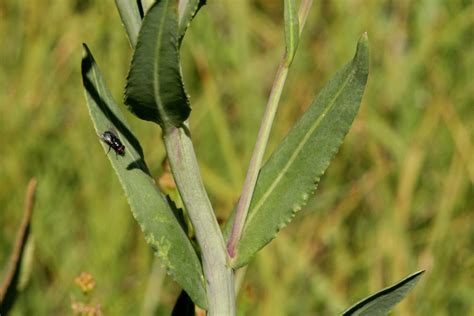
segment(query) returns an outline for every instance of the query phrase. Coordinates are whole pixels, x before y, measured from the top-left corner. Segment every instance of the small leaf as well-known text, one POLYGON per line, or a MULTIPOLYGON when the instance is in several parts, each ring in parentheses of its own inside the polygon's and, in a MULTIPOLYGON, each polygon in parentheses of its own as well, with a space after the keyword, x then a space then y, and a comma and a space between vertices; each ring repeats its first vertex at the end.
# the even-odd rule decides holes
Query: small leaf
MULTIPOLYGON (((236 257, 231 264, 233 268, 239 268, 248 263, 255 254, 275 237, 277 232, 291 221, 295 215, 306 203, 309 197, 316 190, 317 184, 334 156, 338 150, 358 111, 368 75, 368 62, 369 54, 366 34, 359 41, 354 59, 348 64, 336 73, 321 91, 314 102, 288 134, 263 167, 260 172, 241 239, 238 245, 236 257)), ((230 224, 226 229, 226 235, 229 236, 230 224)))
POLYGON ((419 279, 424 272, 425 271, 418 271, 392 286, 384 289, 368 297, 357 303, 342 314, 345 315, 352 315, 383 316, 390 312, 392 308, 402 300, 416 284, 419 279))
POLYGON ((294 0, 284 0, 284 12, 285 38, 286 50, 285 63, 288 67, 292 62, 298 45, 299 37, 299 22, 297 8, 294 0))
POLYGON ((178 127, 187 119, 191 110, 187 96, 185 92, 180 70, 177 33, 178 26, 174 3, 172 0, 164 0, 154 3, 145 16, 143 20, 127 80, 125 91, 125 102, 132 113, 142 119, 158 123, 165 131, 170 127, 174 126, 178 127))
MULTIPOLYGON (((157 187, 153 179, 149 174, 139 142, 131 131, 123 115, 114 100, 89 49, 84 44, 84 55, 82 61, 82 73, 88 109, 98 136, 107 130, 114 130, 125 147, 125 152, 124 156, 118 156, 112 151, 107 155, 118 177, 126 195, 134 216, 144 233, 146 241, 153 249, 169 273, 186 291, 199 306, 206 308, 207 302, 204 280, 201 264, 196 252, 177 219, 166 199, 157 187)), ((102 142, 104 150, 108 151, 108 145, 102 142)))
POLYGON ((179 23, 179 28, 178 33, 180 43, 184 36, 186 31, 190 24, 192 20, 195 16, 201 7, 206 4, 206 0, 180 0, 178 8, 179 23))

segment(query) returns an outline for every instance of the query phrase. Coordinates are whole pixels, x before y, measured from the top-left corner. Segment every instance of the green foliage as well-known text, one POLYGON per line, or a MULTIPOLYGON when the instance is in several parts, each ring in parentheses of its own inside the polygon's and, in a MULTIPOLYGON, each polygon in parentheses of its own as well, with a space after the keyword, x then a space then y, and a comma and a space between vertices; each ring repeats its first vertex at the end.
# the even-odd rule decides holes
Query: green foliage
MULTIPOLYGON (((154 250, 169 274, 181 285, 199 306, 206 308, 206 301, 205 286, 200 261, 191 243, 179 222, 169 203, 157 187, 154 181, 149 174, 148 168, 145 163, 143 153, 138 141, 130 129, 109 91, 98 67, 95 62, 89 49, 84 44, 84 56, 82 62, 82 68, 83 80, 88 107, 96 131, 98 135, 112 128, 116 130, 126 149, 124 157, 109 155, 109 159, 122 185, 135 218, 139 224, 145 236, 146 241, 154 250)), ((107 144, 102 144, 105 150, 109 149, 107 144)))
POLYGON ((179 62, 178 35, 178 24, 173 0, 162 0, 152 5, 143 20, 127 80, 125 91, 125 101, 131 112, 141 119, 156 122, 165 130, 172 126, 180 126, 187 118, 191 110, 181 77, 179 62))
POLYGON ((418 281, 424 271, 419 271, 407 277, 401 281, 368 297, 362 300, 344 312, 343 315, 364 316, 382 316, 388 314, 396 304, 397 304, 405 297, 418 281))
POLYGON ((260 172, 256 188, 253 196, 243 234, 237 250, 237 255, 232 265, 237 268, 247 264, 257 251, 263 247, 274 238, 277 232, 291 221, 297 211, 301 210, 315 190, 320 178, 337 152, 357 113, 368 76, 369 56, 367 36, 363 35, 359 41, 354 59, 335 74, 323 89, 310 107, 271 156, 260 172))
MULTIPOLYGON (((341 148, 319 185, 317 194, 273 243, 264 248, 249 266, 238 299, 243 315, 335 315, 355 301, 418 267, 428 270, 422 281, 394 311, 392 315, 474 315, 473 253, 474 220, 472 143, 474 122, 472 72, 474 65, 472 22, 473 3, 468 1, 364 2, 363 6, 341 0, 315 1, 295 57, 267 151, 271 153, 327 80, 350 56, 355 37, 368 30, 372 55, 370 75, 360 111, 341 148)), ((24 189, 31 176, 36 176, 40 183, 32 230, 34 249, 32 276, 10 315, 70 315, 70 296, 74 296, 73 279, 81 270, 91 271, 97 282, 98 301, 107 315, 142 315, 140 300, 148 288, 153 256, 132 216, 118 180, 107 160, 91 126, 80 85, 80 42, 87 41, 94 50, 115 101, 121 99, 131 53, 113 1, 0 1, 0 36, 4 44, 0 54, 0 146, 2 150, 0 176, 0 266, 5 267, 20 219, 24 189)), ((181 50, 185 83, 193 104, 190 126, 205 184, 219 218, 225 219, 237 200, 275 67, 283 50, 281 2, 266 0, 250 1, 209 1, 188 31, 181 50)), ((150 173, 158 178, 165 149, 156 142, 156 133, 122 109, 145 151, 150 173)), ((156 285, 157 315, 168 315, 181 289, 168 277, 156 285)))

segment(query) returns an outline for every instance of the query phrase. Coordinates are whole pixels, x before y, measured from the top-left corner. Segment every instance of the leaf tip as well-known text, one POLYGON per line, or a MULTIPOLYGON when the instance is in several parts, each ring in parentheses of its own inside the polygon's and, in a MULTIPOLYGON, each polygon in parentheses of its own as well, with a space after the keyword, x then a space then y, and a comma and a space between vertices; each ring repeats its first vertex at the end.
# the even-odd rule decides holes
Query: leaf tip
POLYGON ((357 46, 356 53, 354 57, 354 62, 358 63, 358 68, 364 71, 362 72, 366 74, 368 74, 369 62, 369 44, 367 32, 364 32, 359 39, 357 46))
POLYGON ((86 43, 82 43, 83 53, 82 52, 82 57, 83 59, 89 57, 91 54, 90 50, 87 45, 86 43))
POLYGON ((85 78, 95 62, 91 52, 86 43, 82 43, 83 51, 82 50, 81 70, 83 78, 83 82, 85 85, 86 81, 85 78))
POLYGON ((357 49, 358 52, 362 50, 368 51, 369 45, 368 36, 367 32, 364 32, 360 37, 358 42, 357 49))
POLYGON ((364 32, 361 36, 360 40, 367 41, 368 41, 368 33, 366 32, 364 32))

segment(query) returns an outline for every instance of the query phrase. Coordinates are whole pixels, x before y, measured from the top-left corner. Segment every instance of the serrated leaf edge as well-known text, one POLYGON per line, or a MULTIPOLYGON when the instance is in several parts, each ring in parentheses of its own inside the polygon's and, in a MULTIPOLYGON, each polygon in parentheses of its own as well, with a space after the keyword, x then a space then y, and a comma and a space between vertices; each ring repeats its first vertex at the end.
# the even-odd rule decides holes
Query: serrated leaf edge
MULTIPOLYGON (((314 125, 310 128, 303 138, 303 141, 298 145, 296 150, 292 154, 283 168, 267 191, 262 196, 252 210, 247 220, 250 222, 262 206, 291 166, 303 147, 305 146, 307 142, 314 132, 319 126, 325 116, 333 107, 337 99, 345 88, 355 77, 356 70, 353 70, 348 76, 341 88, 331 102, 331 105, 326 108, 316 121, 314 125)), ((339 150, 340 146, 344 141, 340 141, 337 149, 332 152, 328 160, 322 173, 314 179, 316 186, 302 194, 303 200, 301 203, 297 203, 292 209, 294 213, 298 212, 307 202, 309 198, 309 194, 313 194, 316 190, 317 184, 320 180, 321 176, 324 174, 332 159, 339 150)), ((347 131, 343 136, 347 134, 347 131)))
MULTIPOLYGON (((123 190, 129 205, 132 210, 132 214, 136 222, 140 227, 141 231, 144 233, 145 241, 153 248, 153 252, 160 258, 160 264, 175 281, 179 284, 179 279, 175 271, 175 267, 170 264, 165 264, 169 262, 165 253, 159 247, 160 243, 155 242, 151 243, 150 241, 156 241, 152 233, 148 231, 143 224, 141 224, 137 217, 138 212, 131 202, 128 190, 123 190)), ((98 83, 97 65, 90 52, 86 44, 84 44, 84 50, 88 53, 87 58, 92 58, 92 64, 96 66, 91 68, 95 85, 97 87, 99 95, 109 95, 103 91, 104 87, 98 83)), ((95 120, 92 115, 91 108, 87 94, 86 89, 83 90, 86 95, 86 101, 88 105, 88 111, 95 129, 98 133, 98 128, 95 120)), ((118 179, 123 189, 126 185, 119 173, 116 166, 112 163, 111 164, 118 179)), ((205 293, 206 291, 205 280, 201 266, 200 280, 204 293, 204 297, 206 297, 205 293)), ((157 193, 162 196, 160 197, 165 200, 163 194, 160 192, 153 179, 149 175, 149 181, 156 187, 157 193)), ((129 150, 129 154, 135 161, 140 159, 129 150)), ((202 304, 202 308, 207 309, 206 305, 202 304)), ((115 104, 116 103, 110 95, 109 96, 115 104)), ((103 144, 99 140, 99 143, 103 144)))
MULTIPOLYGON (((355 57, 346 65, 355 65, 348 74, 345 80, 330 103, 320 115, 311 128, 307 132, 300 143, 292 154, 285 166, 276 178, 276 179, 265 192, 254 207, 250 211, 244 229, 243 236, 248 225, 256 215, 259 209, 263 206, 265 202, 291 165, 296 158, 298 154, 310 138, 314 131, 320 124, 325 116, 334 106, 337 100, 346 87, 356 78, 356 74, 360 69, 358 62, 358 55, 361 49, 368 47, 361 48, 361 46, 366 46, 367 38, 367 34, 364 33, 358 43, 355 57)), ((325 173, 332 160, 339 150, 340 146, 343 142, 345 137, 350 130, 344 131, 338 145, 330 155, 320 175, 313 180, 315 185, 301 195, 302 199, 299 203, 295 203, 287 217, 278 225, 273 235, 267 237, 262 244, 252 255, 242 258, 239 255, 240 243, 237 251, 237 255, 230 263, 233 268, 240 268, 246 264, 264 247, 275 238, 279 231, 288 225, 300 210, 306 205, 310 195, 314 194, 321 178, 325 173)))
MULTIPOLYGON (((132 58, 129 72, 128 73, 125 88, 124 99, 124 103, 130 111, 139 118, 142 119, 152 121, 160 125, 165 132, 171 127, 180 125, 188 118, 191 111, 191 106, 189 100, 189 96, 185 88, 181 69, 179 61, 180 60, 179 49, 179 22, 176 12, 172 12, 171 17, 176 24, 176 29, 174 33, 174 38, 171 42, 175 49, 176 62, 178 66, 179 84, 182 89, 187 109, 187 113, 180 123, 174 124, 172 119, 170 117, 169 112, 161 98, 160 89, 161 79, 160 66, 161 54, 157 54, 157 56, 153 61, 153 97, 156 107, 145 104, 139 104, 140 107, 146 107, 157 111, 157 116, 152 118, 141 118, 135 110, 136 106, 128 100, 130 94, 129 90, 130 86, 130 79, 135 59, 135 52, 132 58)), ((155 49, 155 52, 159 52, 163 41, 162 37, 166 27, 165 25, 167 21, 171 3, 171 0, 164 0, 160 1, 156 1, 148 10, 142 22, 142 28, 148 21, 150 12, 157 6, 162 5, 162 9, 160 12, 158 31, 155 49)), ((140 36, 143 30, 140 30, 135 51, 141 46, 140 36)), ((176 115, 172 113, 172 116, 176 115)))

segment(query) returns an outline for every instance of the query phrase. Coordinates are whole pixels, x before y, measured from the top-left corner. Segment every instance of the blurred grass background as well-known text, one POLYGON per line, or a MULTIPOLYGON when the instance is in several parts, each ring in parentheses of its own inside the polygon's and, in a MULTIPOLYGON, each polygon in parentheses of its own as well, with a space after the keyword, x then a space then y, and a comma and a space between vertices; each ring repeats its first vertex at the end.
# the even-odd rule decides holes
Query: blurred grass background
MULTIPOLYGON (((272 134, 269 153, 276 146, 330 76, 352 57, 358 37, 367 30, 371 49, 371 70, 361 110, 341 150, 323 178, 313 200, 249 266, 239 297, 240 315, 334 315, 367 295, 397 281, 420 268, 427 271, 409 298, 397 307, 395 315, 474 315, 474 167, 472 138, 474 122, 474 4, 469 0, 333 1, 315 1, 287 83, 272 134)), ((31 176, 39 180, 36 209, 33 216, 34 256, 30 278, 11 315, 71 315, 71 302, 82 299, 73 279, 83 270, 92 273, 98 285, 90 300, 101 305, 105 315, 143 315, 147 305, 156 298, 159 314, 168 314, 180 288, 162 274, 132 217, 119 184, 100 147, 85 106, 80 74, 81 42, 87 42, 103 72, 117 101, 121 101, 131 51, 113 1, 24 1, 4 0, 0 1, 0 163, 0 274, 2 278, 20 220, 25 190, 31 176)), ((185 81, 193 105, 191 128, 203 176, 219 217, 225 218, 238 198, 264 106, 283 47, 282 8, 280 1, 263 0, 245 1, 210 1, 201 11, 185 38, 182 53, 185 81)), ((164 153, 158 127, 128 117, 142 143, 149 166, 158 178, 164 153)))

